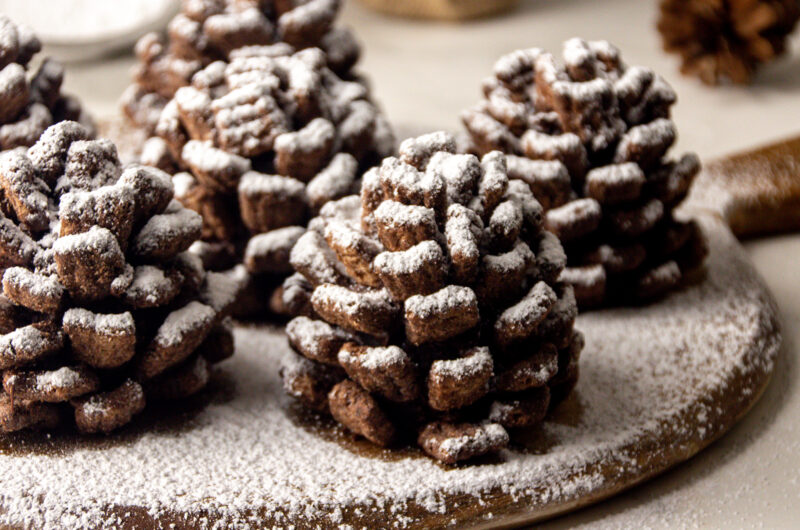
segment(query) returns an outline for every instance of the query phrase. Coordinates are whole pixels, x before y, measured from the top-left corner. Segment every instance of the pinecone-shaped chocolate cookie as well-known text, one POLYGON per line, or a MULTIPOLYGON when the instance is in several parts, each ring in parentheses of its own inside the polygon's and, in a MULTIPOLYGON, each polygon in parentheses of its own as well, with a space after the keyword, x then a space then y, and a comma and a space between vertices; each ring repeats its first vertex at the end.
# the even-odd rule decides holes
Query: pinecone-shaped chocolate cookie
POLYGON ((723 2, 718 0, 661 0, 658 29, 661 34, 664 50, 681 55, 681 73, 696 76, 706 84, 715 85, 727 81, 740 84, 748 83, 759 66, 775 59, 786 51, 789 36, 793 32, 800 17, 800 3, 796 0, 728 0, 723 2))
POLYGON ((288 279, 283 290, 286 305, 300 314, 286 326, 289 342, 298 355, 288 361, 282 372, 286 390, 312 409, 329 413, 349 430, 383 446, 415 440, 424 451, 443 462, 451 463, 498 450, 508 444, 507 428, 530 427, 542 421, 549 407, 568 393, 577 380, 577 360, 583 345, 581 334, 572 328, 577 312, 572 286, 557 280, 567 261, 557 237, 544 229, 543 209, 523 182, 508 178, 505 155, 493 151, 480 159, 470 154, 457 154, 453 136, 439 132, 404 141, 398 158, 390 157, 365 174, 360 194, 326 204, 291 251, 291 263, 297 273, 288 279))
POLYGON ((209 377, 209 365, 232 354, 230 324, 224 320, 236 295, 233 280, 219 273, 206 274, 199 259, 186 250, 201 234, 202 218, 173 199, 171 176, 157 169, 141 166, 121 167, 114 144, 106 140, 91 140, 89 131, 77 122, 65 121, 49 127, 33 146, 0 153, 0 277, 3 283, 0 298, 0 431, 10 432, 28 428, 50 428, 69 414, 81 432, 108 432, 125 424, 145 407, 145 400, 188 396, 204 386, 209 377))
POLYGON ((214 61, 229 59, 232 51, 247 46, 263 49, 266 54, 283 53, 314 47, 324 50, 329 67, 341 77, 351 78, 350 68, 359 60, 360 47, 350 31, 334 25, 340 6, 340 0, 182 0, 180 11, 168 25, 166 40, 158 33, 150 33, 140 39, 135 50, 139 61, 134 73, 135 81, 123 97, 123 108, 128 117, 138 126, 153 133, 161 110, 175 94, 178 88, 189 85, 194 75, 214 61))
POLYGON ((92 119, 84 112, 77 98, 60 93, 65 70, 61 64, 47 57, 41 62, 35 72, 28 70, 30 61, 41 48, 41 43, 29 27, 16 24, 4 15, 0 13, 0 151, 20 147, 29 147, 35 143, 46 128, 55 123, 66 120, 79 121, 93 131, 92 119))
POLYGON ((240 306, 240 313, 261 313, 272 299, 272 310, 281 313, 280 295, 271 296, 291 270, 288 254, 309 220, 327 202, 357 192, 362 170, 392 151, 395 142, 384 118, 371 101, 364 83, 342 80, 328 65, 329 56, 317 47, 294 52, 282 45, 270 48, 244 48, 231 52, 230 62, 216 61, 197 73, 189 86, 179 88, 162 112, 154 136, 145 145, 141 161, 174 173, 177 200, 203 215, 203 242, 195 247, 209 269, 223 269, 243 262, 249 276, 248 298, 240 306))
POLYGON ((470 137, 467 149, 481 154, 497 149, 507 152, 509 177, 525 183, 545 208, 545 226, 560 238, 568 256, 568 265, 560 279, 573 285, 580 306, 648 301, 673 289, 688 272, 700 267, 706 252, 704 238, 695 222, 676 219, 671 212, 684 198, 701 164, 692 152, 674 160, 666 155, 678 135, 669 113, 677 96, 664 80, 648 68, 624 65, 617 49, 605 41, 591 42, 573 39, 565 43, 563 65, 550 54, 538 49, 519 50, 501 58, 495 65, 494 75, 483 82, 484 100, 462 116, 470 137))

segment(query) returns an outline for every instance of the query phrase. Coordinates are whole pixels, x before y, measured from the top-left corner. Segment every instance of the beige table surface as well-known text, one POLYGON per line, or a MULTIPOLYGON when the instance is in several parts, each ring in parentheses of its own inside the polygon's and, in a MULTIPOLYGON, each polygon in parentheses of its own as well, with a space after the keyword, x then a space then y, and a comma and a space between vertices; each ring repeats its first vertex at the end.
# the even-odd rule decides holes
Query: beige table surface
MULTIPOLYGON (((489 73, 495 58, 516 48, 536 46, 558 51, 566 38, 609 39, 619 46, 627 63, 651 66, 667 78, 680 95, 674 114, 680 134, 677 150, 695 150, 705 159, 800 132, 800 38, 791 42, 795 56, 766 67, 751 88, 706 88, 696 81, 678 76, 676 59, 661 52, 654 26, 656 0, 527 0, 517 12, 499 18, 462 25, 397 20, 372 13, 351 1, 344 9, 343 22, 353 27, 366 49, 360 67, 372 78, 375 97, 382 103, 391 121, 406 130, 421 132, 440 128, 457 129, 459 111, 477 101, 480 80, 489 73)), ((682 466, 650 482, 609 501, 548 523, 548 527, 651 528, 715 527, 738 528, 800 528, 800 386, 797 357, 800 340, 800 235, 789 235, 746 242, 748 252, 774 292, 782 313, 785 341, 774 379, 764 396, 748 416, 723 439, 682 466)), ((69 64, 66 89, 82 97, 95 115, 105 116, 116 112, 116 99, 127 84, 132 58, 125 56, 94 64, 69 64)))

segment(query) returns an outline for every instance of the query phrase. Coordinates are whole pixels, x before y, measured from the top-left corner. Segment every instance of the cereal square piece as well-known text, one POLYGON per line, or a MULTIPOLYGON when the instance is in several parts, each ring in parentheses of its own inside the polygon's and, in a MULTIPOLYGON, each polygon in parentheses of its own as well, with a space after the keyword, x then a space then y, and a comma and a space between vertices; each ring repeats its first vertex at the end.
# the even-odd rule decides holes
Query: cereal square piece
POLYGON ((448 200, 450 204, 455 203, 467 206, 476 191, 482 170, 478 159, 474 155, 466 154, 456 154, 440 151, 432 155, 419 152, 418 148, 413 154, 409 154, 406 158, 400 157, 406 162, 416 166, 413 161, 420 156, 426 163, 417 167, 427 167, 427 171, 435 172, 445 181, 448 200), (430 157, 430 162, 426 161, 430 157))
POLYGON ((152 265, 141 265, 134 268, 133 280, 123 295, 123 299, 131 308, 140 309, 165 306, 177 296, 183 286, 183 277, 177 270, 173 269, 166 270, 152 265))
POLYGON ((331 415, 340 423, 353 432, 366 438, 377 445, 384 447, 390 445, 395 437, 395 428, 375 399, 366 391, 350 380, 344 380, 333 387, 328 395, 328 399, 331 415))
POLYGON ((561 162, 567 169, 571 178, 580 178, 584 175, 589 164, 587 152, 582 141, 576 134, 568 133, 557 135, 552 135, 530 129, 521 137, 522 149, 527 157, 534 160, 557 161, 561 162))
POLYGON ((297 48, 304 48, 315 45, 329 31, 338 12, 339 6, 339 0, 311 0, 300 5, 292 4, 292 8, 279 15, 278 22, 278 34, 282 40, 297 48))
POLYGON ((20 327, 9 333, 0 336, 0 369, 17 368, 34 362, 47 357, 61 350, 64 344, 63 334, 51 324, 32 324, 20 327))
POLYGON ((492 357, 487 347, 476 347, 462 353, 460 357, 454 359, 434 361, 429 372, 427 380, 428 403, 432 409, 442 411, 457 409, 473 404, 487 394, 494 367, 492 357))
POLYGON ((384 246, 391 251, 401 251, 406 250, 424 241, 436 238, 438 234, 435 211, 430 208, 416 205, 407 205, 391 200, 382 201, 374 212, 373 217, 378 236, 384 246))
POLYGON ((272 149, 277 136, 288 131, 289 127, 288 119, 271 94, 270 84, 260 82, 258 83, 249 83, 231 90, 211 103, 214 123, 219 144, 223 149, 241 156, 251 157, 268 152, 272 149))
POLYGON ((146 389, 148 399, 169 401, 186 398, 195 394, 207 386, 211 373, 209 362, 201 355, 196 355, 158 377, 148 382, 146 389))
POLYGON ((604 301, 606 293, 607 277, 606 271, 603 265, 598 264, 585 266, 568 267, 563 270, 559 277, 559 281, 565 282, 573 286, 576 299, 580 307, 591 307, 599 305, 604 301))
POLYGON ((272 273, 289 273, 293 271, 289 260, 291 251, 295 244, 306 231, 302 226, 289 226, 256 235, 249 239, 245 249, 243 261, 248 271, 255 274, 272 273))
POLYGON ((196 140, 189 140, 182 149, 181 158, 189 167, 202 184, 213 190, 224 193, 230 192, 236 189, 240 178, 252 167, 249 159, 216 148, 209 143, 196 140))
POLYGON ((108 229, 112 232, 123 249, 127 248, 128 240, 133 227, 136 205, 135 193, 133 188, 125 184, 118 184, 110 186, 104 186, 92 191, 79 191, 68 193, 62 196, 59 203, 59 215, 60 227, 59 236, 63 236, 85 232, 93 226, 97 226, 108 229))
POLYGON ((408 205, 424 206, 434 210, 437 220, 444 218, 447 198, 446 191, 446 185, 441 176, 434 172, 421 172, 412 166, 394 157, 384 159, 379 169, 380 186, 383 190, 384 198, 408 205))
POLYGON ((40 402, 63 402, 97 390, 99 386, 99 378, 91 369, 85 366, 64 366, 55 370, 6 371, 3 375, 2 385, 6 393, 16 399, 40 402))
POLYGON ((323 284, 349 284, 347 275, 343 267, 321 234, 313 230, 309 230, 299 238, 290 253, 290 262, 293 268, 315 286, 323 284))
POLYGON ((215 323, 218 313, 211 307, 197 301, 193 301, 170 313, 159 328, 151 342, 138 360, 138 372, 142 379, 149 379, 184 360, 203 342, 215 323))
POLYGON ((0 147, 4 150, 8 150, 20 147, 28 147, 34 145, 54 120, 49 109, 40 103, 33 103, 26 107, 15 122, 4 124, 0 126, 0 147))
POLYGON ((336 136, 336 130, 331 122, 323 118, 316 118, 297 132, 287 132, 277 137, 274 144, 275 156, 274 166, 278 173, 285 176, 292 177, 303 182, 308 182, 327 165, 336 136))
POLYGON ((355 291, 339 285, 324 284, 315 288, 311 300, 314 310, 326 321, 350 330, 357 331, 377 336, 383 336, 393 328, 399 314, 399 308, 386 289, 362 291, 355 291))
POLYGON ((573 201, 547 212, 546 217, 546 228, 556 235, 561 241, 566 242, 585 236, 595 231, 600 226, 600 222, 603 216, 601 206, 594 198, 585 198, 573 201))
POLYGON ((520 301, 504 310, 497 319, 494 325, 494 331, 496 339, 501 345, 507 345, 513 342, 525 340, 533 334, 538 326, 546 317, 557 300, 557 295, 549 285, 543 281, 538 281, 520 301))
POLYGON ((203 356, 210 364, 215 364, 231 357, 235 351, 235 344, 233 332, 233 320, 229 317, 225 317, 220 323, 214 326, 206 338, 196 350, 197 354, 203 356))
POLYGON ((3 294, 15 303, 38 312, 51 314, 57 312, 61 305, 64 295, 64 287, 53 277, 35 273, 22 267, 13 267, 5 270, 2 279, 3 294))
POLYGON ((131 280, 126 278, 126 262, 117 240, 113 233, 106 229, 95 226, 86 232, 59 237, 53 245, 57 273, 60 282, 76 300, 99 300, 115 292, 123 292, 131 280))
POLYGON ((341 347, 348 342, 353 342, 358 339, 354 334, 320 320, 314 320, 304 316, 293 318, 286 326, 286 332, 289 342, 293 349, 302 355, 316 362, 333 365, 339 365, 337 356, 341 347))
POLYGON ((495 251, 502 252, 510 250, 516 241, 522 231, 524 220, 522 210, 517 202, 510 200, 505 200, 498 205, 492 212, 489 218, 487 227, 490 245, 495 251))
POLYGON ((326 203, 339 199, 357 191, 357 182, 356 177, 358 169, 358 162, 350 153, 339 153, 333 157, 329 164, 308 182, 306 189, 309 204, 314 211, 319 211, 326 203))
POLYGON ((50 221, 48 211, 47 187, 43 181, 36 177, 34 167, 26 155, 16 150, 3 152, 0 156, 0 190, 2 190, 4 200, 10 207, 19 222, 33 232, 40 232, 48 227, 50 221))
POLYGON ((73 121, 67 121, 58 123, 47 129, 33 146, 29 149, 27 154, 34 166, 37 175, 49 185, 54 185, 57 179, 64 173, 67 157, 67 153, 73 143, 80 140, 89 140, 90 132, 82 125, 73 121))
POLYGON ((348 342, 342 346, 338 353, 338 361, 345 370, 350 378, 357 383, 364 389, 371 393, 378 394, 391 401, 398 402, 407 402, 417 398, 418 390, 416 371, 413 363, 404 350, 397 346, 376 347, 362 346, 352 342, 348 342))
POLYGON ((0 122, 5 123, 12 121, 20 114, 28 102, 30 93, 25 70, 20 64, 12 63, 4 66, 0 72, 0 97, 4 103, 0 107, 0 122))
POLYGON ((373 287, 381 287, 380 273, 372 267, 373 261, 383 249, 379 242, 363 234, 348 222, 332 219, 325 224, 324 235, 326 241, 346 270, 349 276, 361 284, 373 287))
POLYGON ((73 308, 66 311, 63 317, 63 328, 70 340, 71 351, 75 358, 91 366, 101 369, 109 369, 118 367, 129 361, 135 355, 136 337, 136 327, 133 317, 130 312, 115 314, 102 314, 79 308, 73 308))
POLYGON ((40 65, 36 73, 30 82, 30 94, 31 100, 43 104, 48 108, 53 108, 59 98, 64 75, 64 68, 62 64, 50 58, 45 58, 40 65))
POLYGON ((202 218, 195 212, 183 207, 175 201, 173 210, 168 209, 165 213, 151 217, 133 238, 131 251, 134 256, 143 261, 162 261, 171 258, 188 249, 195 240, 199 239, 202 229, 202 218))
POLYGON ((78 398, 72 401, 74 409, 75 421, 79 431, 85 433, 110 432, 130 422, 134 416, 142 411, 145 406, 145 399, 144 392, 140 384, 128 378, 122 385, 111 391, 78 398))
POLYGON ((594 199, 604 205, 614 205, 637 199, 640 195, 646 180, 643 172, 637 164, 628 161, 628 163, 614 164, 593 169, 586 174, 585 195, 594 199))
POLYGON ((630 238, 634 238, 639 236, 655 227, 659 221, 663 218, 665 212, 664 204, 657 199, 653 199, 642 204, 609 212, 606 216, 609 226, 614 235, 630 238))
POLYGON ((418 244, 405 251, 389 252, 383 252, 377 255, 372 263, 372 268, 382 284, 386 287, 395 299, 402 300, 415 295, 427 295, 437 291, 444 286, 448 270, 446 258, 440 245, 436 241, 428 240, 418 244))
POLYGON ((284 389, 288 394, 297 398, 307 407, 320 412, 329 412, 328 395, 332 388, 346 376, 340 368, 329 365, 317 363, 299 355, 293 355, 285 359, 280 371, 284 389))
POLYGON ((426 425, 418 437, 418 443, 427 454, 446 464, 451 464, 483 455, 496 452, 508 445, 509 439, 508 434, 502 426, 496 423, 474 424, 453 424, 442 422, 433 422, 426 425))
POLYGON ((258 7, 254 6, 249 8, 215 14, 208 17, 203 24, 203 31, 212 45, 226 54, 245 45, 251 45, 270 44, 274 39, 274 26, 258 7))
POLYGON ((490 421, 497 423, 508 429, 530 427, 541 423, 547 414, 550 403, 550 392, 549 387, 544 386, 531 389, 523 393, 495 400, 490 407, 489 417, 490 421))
POLYGON ((494 305, 495 303, 514 299, 522 296, 523 292, 520 292, 525 275, 535 262, 535 257, 526 243, 519 240, 513 249, 505 253, 497 255, 484 255, 481 263, 480 278, 477 284, 478 296, 487 304, 494 305))
POLYGON ((456 336, 476 326, 480 320, 477 297, 471 288, 463 286, 449 285, 430 295, 416 295, 409 298, 405 301, 404 313, 406 336, 411 343, 417 345, 434 341, 443 341, 456 336))
POLYGON ((452 272, 457 283, 468 284, 473 282, 477 276, 479 271, 481 252, 481 247, 483 240, 483 223, 480 217, 472 210, 459 204, 451 204, 448 209, 445 230, 448 251, 452 264, 452 272))
POLYGON ((135 223, 141 221, 164 212, 171 201, 175 190, 170 176, 163 171, 148 166, 133 165, 124 170, 118 182, 118 186, 128 186, 133 188, 135 201, 134 216, 135 223))
POLYGON ((214 136, 213 115, 211 109, 211 98, 209 94, 190 85, 179 88, 175 93, 174 100, 177 106, 177 111, 180 117, 181 123, 188 134, 192 139, 204 141, 209 140, 213 140, 214 136))
POLYGON ((9 395, 2 393, 0 397, 0 431, 7 433, 33 428, 46 430, 56 427, 60 421, 59 408, 54 404, 35 403, 19 400, 13 400, 9 395))
POLYGON ((244 174, 238 186, 239 203, 242 219, 246 227, 253 233, 260 233, 287 226, 303 224, 307 214, 307 203, 304 186, 301 182, 293 178, 276 175, 270 175, 251 171, 244 174))
POLYGON ((502 392, 518 392, 546 385, 558 372, 558 352, 552 344, 545 344, 533 355, 514 364, 496 375, 494 382, 496 389, 502 392))
POLYGON ((443 131, 439 131, 420 136, 415 138, 409 138, 403 141, 399 148, 399 158, 404 162, 413 166, 421 171, 425 170, 432 156, 440 152, 444 152, 452 154, 456 152, 456 145, 455 138, 449 133, 443 131))
POLYGON ((115 143, 105 139, 99 140, 85 140, 74 141, 68 149, 63 176, 58 179, 55 188, 56 195, 71 191, 80 190, 90 191, 99 187, 113 184, 119 179, 122 170, 115 143))
POLYGON ((660 161, 676 140, 677 135, 673 121, 666 118, 660 118, 648 123, 632 127, 627 131, 618 144, 614 159, 615 163, 632 162, 645 169, 651 168, 660 161))

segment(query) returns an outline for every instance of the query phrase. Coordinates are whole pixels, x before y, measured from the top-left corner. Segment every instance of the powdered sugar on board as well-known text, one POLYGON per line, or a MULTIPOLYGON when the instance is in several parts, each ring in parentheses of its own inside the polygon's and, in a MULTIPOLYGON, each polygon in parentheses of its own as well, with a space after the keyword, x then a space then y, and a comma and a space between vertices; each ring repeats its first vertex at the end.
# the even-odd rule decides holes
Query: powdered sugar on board
POLYGON ((276 372, 281 359, 290 354, 283 333, 272 327, 236 328, 237 354, 221 368, 235 384, 234 396, 224 403, 210 403, 180 432, 149 432, 132 440, 123 438, 106 449, 78 448, 58 454, 0 455, 0 522, 44 527, 113 526, 127 512, 136 514, 142 525, 269 526, 335 526, 340 525, 398 527, 518 522, 551 515, 610 495, 692 455, 729 428, 759 395, 771 371, 779 342, 772 300, 727 229, 707 215, 700 220, 710 239, 709 275, 703 282, 676 293, 656 305, 635 309, 615 309, 581 315, 576 326, 586 334, 586 346, 580 363, 581 377, 575 392, 538 431, 492 460, 453 468, 443 467, 413 452, 381 453, 352 450, 357 444, 329 434, 322 437, 297 422, 276 372))

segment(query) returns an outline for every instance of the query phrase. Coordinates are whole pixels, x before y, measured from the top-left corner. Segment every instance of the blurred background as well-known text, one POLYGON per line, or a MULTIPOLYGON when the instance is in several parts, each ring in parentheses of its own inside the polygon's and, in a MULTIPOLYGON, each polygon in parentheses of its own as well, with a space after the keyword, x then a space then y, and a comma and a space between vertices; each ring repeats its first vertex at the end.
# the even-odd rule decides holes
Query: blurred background
MULTIPOLYGON (((443 128, 454 130, 460 128, 459 113, 479 100, 479 81, 490 73, 496 58, 517 48, 537 46, 557 53, 567 38, 608 39, 619 47, 626 63, 650 66, 672 84, 680 97, 673 114, 680 134, 677 151, 692 149, 705 159, 785 136, 800 129, 800 31, 790 38, 788 54, 760 68, 751 85, 708 87, 695 78, 679 75, 679 58, 663 51, 656 27, 659 3, 655 0, 494 0, 443 2, 466 5, 470 15, 493 7, 501 11, 491 16, 472 18, 460 22, 390 16, 366 6, 378 4, 395 8, 410 3, 419 13, 418 0, 345 0, 340 22, 352 28, 363 46, 363 55, 358 69, 371 80, 374 96, 403 135, 443 128)), ((147 30, 163 27, 178 8, 178 0, 0 0, 0 10, 33 27, 46 43, 45 52, 68 62, 65 89, 81 97, 94 116, 103 117, 118 113, 117 99, 130 81, 129 71, 133 64, 132 43, 147 30)), ((437 14, 451 18, 460 12, 438 10, 437 14)))

